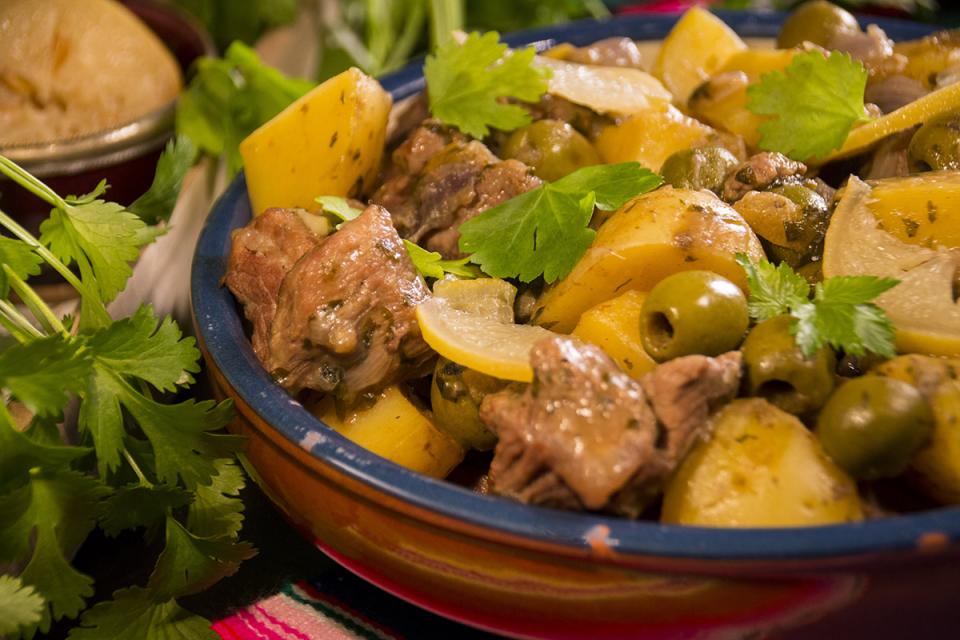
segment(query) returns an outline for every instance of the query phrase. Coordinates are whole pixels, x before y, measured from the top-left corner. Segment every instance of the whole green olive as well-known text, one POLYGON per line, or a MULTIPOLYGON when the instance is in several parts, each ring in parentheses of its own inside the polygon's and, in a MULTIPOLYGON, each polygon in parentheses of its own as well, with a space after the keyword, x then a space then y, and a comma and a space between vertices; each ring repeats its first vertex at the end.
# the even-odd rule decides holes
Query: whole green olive
POLYGON ((834 387, 835 355, 829 347, 823 347, 811 357, 806 357, 797 345, 789 329, 794 319, 786 314, 761 322, 749 332, 741 348, 746 369, 746 387, 749 395, 762 397, 787 412, 802 415, 818 409, 827 400, 834 387))
POLYGON ((838 388, 824 406, 818 418, 815 431, 827 454, 842 468, 856 478, 866 480, 897 476, 905 470, 914 454, 925 445, 933 429, 934 417, 930 406, 916 388, 900 380, 873 375, 867 375, 849 381, 838 388))
POLYGON ((777 48, 784 49, 796 47, 807 41, 828 48, 836 34, 843 32, 860 30, 859 24, 851 13, 826 0, 813 0, 804 3, 791 12, 784 22, 777 39, 777 48))
POLYGON ((568 123, 557 120, 543 119, 512 132, 501 148, 501 155, 506 158, 516 159, 533 168, 535 174, 542 179, 549 181, 555 181, 582 167, 600 164, 599 156, 591 143, 568 123))
POLYGON ((466 447, 481 450, 491 449, 497 443, 497 437, 484 424, 479 417, 479 406, 485 395, 501 390, 506 386, 506 382, 464 367, 440 356, 435 369, 431 389, 431 404, 437 426, 466 447))
POLYGON ((676 188, 707 189, 719 194, 722 188, 726 175, 739 164, 737 158, 729 151, 722 147, 703 147, 692 149, 686 149, 674 153, 667 158, 660 169, 660 173, 666 182, 676 188))
POLYGON ((732 281, 712 272, 695 270, 676 273, 663 279, 650 291, 643 304, 640 317, 643 346, 652 358, 660 362, 685 355, 700 354, 714 356, 736 348, 740 344, 749 323, 746 299, 743 293, 732 281))
POLYGON ((908 167, 911 172, 918 172, 934 170, 960 170, 960 109, 935 117, 923 124, 914 135, 908 147, 908 167))

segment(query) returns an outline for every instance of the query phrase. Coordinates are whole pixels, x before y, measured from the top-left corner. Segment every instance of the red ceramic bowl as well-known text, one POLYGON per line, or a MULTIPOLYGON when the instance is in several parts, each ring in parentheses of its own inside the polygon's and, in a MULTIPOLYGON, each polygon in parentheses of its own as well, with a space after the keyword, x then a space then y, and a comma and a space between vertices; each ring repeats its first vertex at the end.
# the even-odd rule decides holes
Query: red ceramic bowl
MULTIPOLYGON (((292 522, 304 529, 330 557, 383 589, 441 615, 507 635, 532 638, 746 638, 777 631, 785 637, 875 638, 953 638, 960 608, 960 509, 944 509, 853 524, 804 528, 760 529, 715 529, 675 526, 524 506, 412 473, 355 445, 316 419, 272 381, 253 354, 234 298, 221 285, 232 230, 249 222, 251 212, 242 175, 215 206, 199 242, 192 273, 192 300, 197 334, 219 395, 234 399, 239 414, 232 428, 249 438, 247 453, 262 486, 292 522)), ((587 22, 508 37, 509 43, 545 46, 561 41, 584 44, 617 34, 646 40, 663 38, 676 16, 621 18, 602 23, 587 22)), ((782 15, 735 13, 721 16, 745 37, 775 36, 782 15)), ((419 67, 411 67, 382 81, 398 100, 423 89, 419 67)), ((895 39, 914 38, 930 31, 924 26, 897 22, 881 22, 895 39)))

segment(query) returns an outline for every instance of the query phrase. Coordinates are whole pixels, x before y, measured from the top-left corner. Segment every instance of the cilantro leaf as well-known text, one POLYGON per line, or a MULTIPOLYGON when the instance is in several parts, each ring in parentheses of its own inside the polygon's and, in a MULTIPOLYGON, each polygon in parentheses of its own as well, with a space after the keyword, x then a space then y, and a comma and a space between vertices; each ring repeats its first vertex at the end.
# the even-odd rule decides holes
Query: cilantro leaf
POLYGON ((807 281, 793 271, 788 264, 782 262, 777 266, 763 259, 755 265, 745 254, 738 253, 735 260, 746 270, 750 292, 748 310, 752 318, 758 323, 786 313, 809 301, 810 287, 807 281))
POLYGON ((480 265, 484 272, 495 277, 517 277, 528 283, 542 274, 548 283, 567 275, 592 242, 596 232, 588 228, 595 206, 608 210, 620 207, 630 198, 651 190, 662 184, 662 179, 634 162, 582 168, 553 183, 549 183, 504 202, 463 223, 460 227, 460 250, 472 254, 471 261, 480 265))
POLYGON ((35 413, 46 416, 59 414, 66 403, 68 394, 80 390, 91 369, 91 355, 84 349, 81 341, 59 335, 39 338, 25 344, 16 344, 0 352, 0 388, 7 390, 35 413))
POLYGON ((893 325, 882 309, 870 301, 898 284, 899 280, 870 276, 837 276, 826 279, 816 285, 812 301, 808 283, 784 262, 775 267, 765 259, 754 265, 744 254, 737 254, 737 262, 746 270, 750 291, 748 306, 751 317, 760 322, 784 314, 790 314, 795 319, 790 328, 796 343, 808 358, 826 345, 854 355, 862 355, 869 351, 889 358, 895 355, 894 343, 895 333, 893 325))
POLYGON ((202 591, 223 578, 236 572, 241 562, 254 556, 256 552, 249 543, 234 541, 232 537, 203 538, 192 533, 172 517, 168 517, 166 527, 166 545, 149 580, 148 586, 160 600, 196 593, 202 591))
POLYGON ((169 141, 158 160, 153 182, 148 190, 127 207, 127 210, 137 215, 149 225, 154 225, 163 220, 169 220, 183 183, 184 177, 196 160, 197 149, 189 138, 180 136, 169 141))
POLYGON ((312 88, 314 83, 287 77, 261 61, 254 50, 238 41, 229 46, 223 59, 205 57, 196 62, 197 73, 177 102, 176 132, 190 139, 199 150, 215 156, 225 155, 231 178, 243 166, 238 146, 242 140, 312 88))
POLYGON ((106 499, 99 523, 104 532, 109 536, 114 537, 124 530, 146 527, 148 539, 155 533, 164 522, 168 511, 188 504, 191 500, 191 494, 182 488, 165 485, 146 486, 141 484, 128 484, 117 489, 106 499))
POLYGON ((777 71, 762 75, 759 83, 747 88, 748 99, 747 108, 755 114, 773 116, 758 127, 761 137, 759 145, 762 149, 780 152, 792 158, 803 161, 813 158, 822 158, 843 145, 851 128, 856 124, 869 119, 864 108, 864 93, 868 75, 863 65, 846 54, 834 51, 825 56, 819 51, 797 54, 783 72, 777 71))
POLYGON ((38 442, 16 428, 10 420, 4 409, 0 413, 0 491, 13 486, 20 486, 32 468, 41 466, 48 470, 65 467, 75 460, 83 457, 90 452, 90 448, 38 442))
POLYGON ((23 584, 19 578, 7 575, 0 575, 0 637, 14 634, 27 627, 33 627, 41 620, 41 613, 45 604, 43 599, 32 587, 23 584))
POLYGON ((439 253, 429 251, 408 240, 403 240, 404 244, 417 271, 425 278, 442 279, 446 273, 465 278, 475 278, 478 274, 478 268, 466 264, 470 261, 470 257, 457 260, 444 260, 439 253))
POLYGON ((533 64, 535 55, 534 48, 515 50, 507 56, 507 45, 500 43, 498 34, 492 31, 484 34, 470 33, 462 44, 451 40, 441 45, 433 55, 428 55, 424 67, 431 113, 440 120, 456 127, 466 134, 476 138, 484 138, 492 127, 506 131, 512 130, 530 123, 531 117, 527 110, 518 105, 504 103, 499 99, 508 97, 535 103, 546 91, 550 70, 533 64))
POLYGON ((351 206, 346 198, 335 196, 319 196, 314 200, 321 205, 324 211, 333 215, 345 222, 352 220, 360 216, 362 212, 361 210, 351 206))
POLYGON ((155 239, 160 231, 145 224, 142 220, 116 203, 95 200, 88 202, 75 200, 66 202, 63 209, 54 209, 49 218, 40 225, 41 240, 61 260, 68 265, 74 261, 78 264, 83 282, 95 282, 95 288, 103 302, 109 302, 123 289, 132 272, 130 265, 139 255, 140 248, 155 239))
POLYGON ((196 489, 193 501, 188 509, 187 524, 190 531, 201 537, 220 537, 227 536, 235 538, 241 529, 243 520, 243 502, 237 497, 245 484, 244 475, 238 465, 227 459, 222 459, 215 462, 217 472, 209 486, 200 486, 196 489))
POLYGON ((210 622, 183 609, 173 599, 157 602, 151 590, 139 587, 132 587, 114 592, 111 600, 99 603, 84 613, 78 626, 71 630, 68 640, 97 640, 127 638, 135 638, 145 640, 220 640, 220 636, 210 628, 210 622))
POLYGON ((44 633, 48 631, 52 621, 64 617, 75 617, 84 606, 86 598, 93 594, 92 579, 73 568, 65 557, 65 553, 72 552, 86 537, 92 529, 100 507, 100 501, 109 491, 99 480, 71 470, 54 472, 33 472, 27 485, 0 500, 0 511, 5 517, 0 524, 0 540, 6 541, 0 560, 13 561, 24 559, 29 553, 29 560, 21 575, 23 583, 33 586, 49 605, 44 607, 35 628, 44 633), (23 541, 19 546, 14 542, 18 537, 23 541), (29 551, 31 537, 34 541, 32 551, 29 551))
MULTIPOLYGON (((34 252, 33 248, 19 240, 0 236, 0 264, 11 269, 16 275, 25 280, 31 275, 39 275, 42 258, 34 252)), ((9 291, 9 283, 8 278, 4 270, 0 269, 0 298, 6 297, 9 291)))

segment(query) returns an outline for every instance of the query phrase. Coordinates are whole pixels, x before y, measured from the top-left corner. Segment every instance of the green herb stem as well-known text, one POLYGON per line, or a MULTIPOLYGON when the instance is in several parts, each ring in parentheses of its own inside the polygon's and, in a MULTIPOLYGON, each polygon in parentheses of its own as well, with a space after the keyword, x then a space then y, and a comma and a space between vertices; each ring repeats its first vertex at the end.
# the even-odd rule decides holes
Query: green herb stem
POLYGON ((465 23, 465 9, 463 0, 430 0, 430 15, 431 19, 430 26, 431 43, 433 50, 451 39, 453 31, 463 28, 465 23))
POLYGON ((133 456, 125 446, 121 452, 127 462, 139 480, 140 484, 148 488, 152 488, 154 485, 147 478, 133 456))
POLYGON ((10 323, 17 327, 21 333, 29 337, 36 338, 44 337, 42 332, 40 331, 24 316, 19 311, 15 306, 8 301, 0 299, 0 314, 10 323))
POLYGON ((396 69, 403 65, 409 59, 415 48, 419 39, 426 16, 425 1, 417 0, 408 9, 407 17, 403 27, 383 65, 383 72, 388 72, 396 69))
POLYGON ((44 245, 38 241, 35 237, 4 212, 0 209, 0 224, 21 240, 32 247, 40 257, 80 293, 84 292, 84 286, 74 273, 44 245))
POLYGON ((39 322, 48 333, 57 333, 66 334, 64 327, 60 321, 43 299, 12 269, 7 265, 2 265, 10 285, 30 310, 35 319, 39 322))
POLYGON ((15 163, 4 156, 0 154, 0 171, 15 182, 52 206, 63 209, 67 207, 67 203, 49 187, 20 167, 15 163))

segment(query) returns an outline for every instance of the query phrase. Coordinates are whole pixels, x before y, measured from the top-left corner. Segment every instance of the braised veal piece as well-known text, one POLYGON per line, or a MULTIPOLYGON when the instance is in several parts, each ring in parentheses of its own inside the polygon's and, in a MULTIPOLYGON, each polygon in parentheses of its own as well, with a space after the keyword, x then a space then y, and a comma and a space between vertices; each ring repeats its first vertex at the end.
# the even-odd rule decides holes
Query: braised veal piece
POLYGON ((662 488, 663 482, 702 434, 710 411, 734 397, 740 381, 740 353, 735 351, 717 358, 690 356, 666 363, 638 382, 629 377, 599 348, 570 339, 554 338, 537 343, 531 355, 535 380, 523 393, 510 390, 487 396, 481 406, 481 417, 500 437, 491 467, 491 490, 524 502, 571 509, 605 510, 634 517, 662 488))

